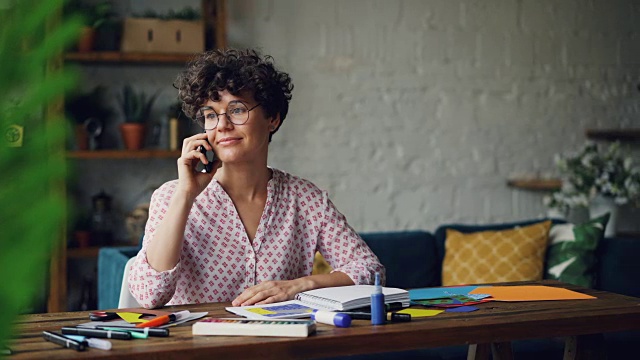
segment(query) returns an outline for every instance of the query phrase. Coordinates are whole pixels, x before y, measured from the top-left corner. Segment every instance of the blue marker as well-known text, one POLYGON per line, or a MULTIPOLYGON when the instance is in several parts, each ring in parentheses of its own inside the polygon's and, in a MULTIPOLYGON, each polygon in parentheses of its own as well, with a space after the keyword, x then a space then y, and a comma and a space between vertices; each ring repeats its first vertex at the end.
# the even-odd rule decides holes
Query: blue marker
POLYGON ((311 319, 324 324, 333 325, 337 327, 350 327, 351 323, 351 319, 349 315, 344 314, 335 312, 318 310, 313 310, 311 315, 311 319))
POLYGON ((374 291, 371 296, 371 325, 384 325, 386 321, 386 312, 384 296, 381 285, 380 274, 376 272, 375 277, 375 284, 374 291))

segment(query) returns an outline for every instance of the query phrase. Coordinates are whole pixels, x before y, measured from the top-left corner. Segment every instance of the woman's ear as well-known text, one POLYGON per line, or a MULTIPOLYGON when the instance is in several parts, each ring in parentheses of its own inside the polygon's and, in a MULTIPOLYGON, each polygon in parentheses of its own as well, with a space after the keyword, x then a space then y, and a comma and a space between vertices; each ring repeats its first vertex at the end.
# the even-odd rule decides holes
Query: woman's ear
POLYGON ((279 113, 277 114, 269 120, 269 128, 270 132, 272 132, 276 130, 279 126, 281 122, 280 118, 280 114, 279 113))

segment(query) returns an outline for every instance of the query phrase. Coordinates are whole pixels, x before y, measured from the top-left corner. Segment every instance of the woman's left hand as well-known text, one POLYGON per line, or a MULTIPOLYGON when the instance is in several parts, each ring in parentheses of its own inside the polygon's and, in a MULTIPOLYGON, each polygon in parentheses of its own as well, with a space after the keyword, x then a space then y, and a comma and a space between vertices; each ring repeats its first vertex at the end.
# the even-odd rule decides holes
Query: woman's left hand
POLYGON ((248 288, 232 302, 232 306, 242 306, 258 304, 265 304, 284 301, 293 299, 297 293, 308 290, 308 286, 305 286, 305 278, 299 278, 294 280, 278 281, 265 281, 257 285, 248 288))

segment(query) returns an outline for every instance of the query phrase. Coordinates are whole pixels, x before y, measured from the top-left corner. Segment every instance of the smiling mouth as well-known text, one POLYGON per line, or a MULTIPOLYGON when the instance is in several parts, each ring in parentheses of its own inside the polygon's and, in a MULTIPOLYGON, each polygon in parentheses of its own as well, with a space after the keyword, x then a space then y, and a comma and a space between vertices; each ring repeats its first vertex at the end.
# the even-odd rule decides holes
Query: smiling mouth
POLYGON ((218 144, 222 144, 231 143, 237 141, 238 141, 242 138, 224 138, 220 140, 219 139, 218 144))

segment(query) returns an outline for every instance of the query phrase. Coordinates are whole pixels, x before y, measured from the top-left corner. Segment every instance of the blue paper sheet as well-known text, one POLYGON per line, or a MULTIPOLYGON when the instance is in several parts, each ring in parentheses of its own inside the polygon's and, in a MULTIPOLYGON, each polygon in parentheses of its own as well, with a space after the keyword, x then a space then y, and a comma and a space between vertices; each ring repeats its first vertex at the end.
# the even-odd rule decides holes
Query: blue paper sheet
POLYGON ((427 288, 413 289, 409 290, 409 294, 410 300, 422 300, 433 299, 446 298, 452 295, 468 295, 469 292, 477 288, 479 286, 458 286, 456 287, 441 287, 427 288))

